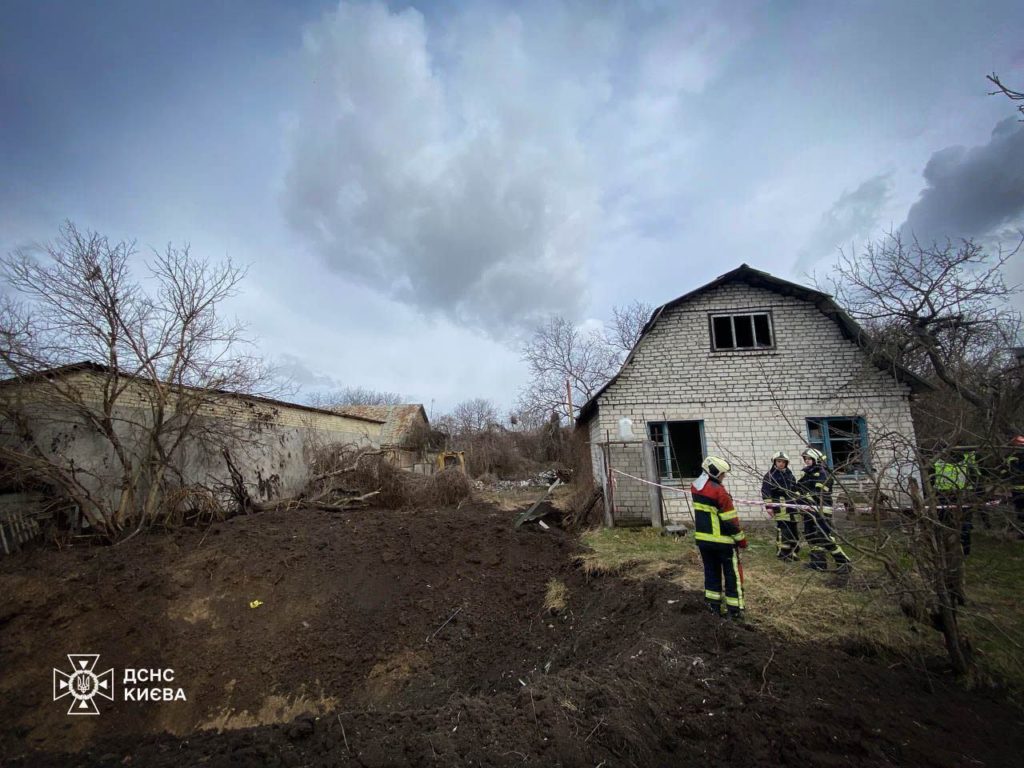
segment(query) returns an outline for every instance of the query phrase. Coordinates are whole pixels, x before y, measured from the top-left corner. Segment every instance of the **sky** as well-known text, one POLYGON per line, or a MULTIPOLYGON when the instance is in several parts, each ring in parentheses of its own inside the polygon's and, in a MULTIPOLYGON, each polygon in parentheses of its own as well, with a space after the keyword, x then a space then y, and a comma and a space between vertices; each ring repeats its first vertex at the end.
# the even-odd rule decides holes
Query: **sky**
MULTIPOLYGON (((560 2, 268 2, 264 0, 131 0, 90 3, 5 0, 0 12, 0 253, 54 238, 62 221, 139 243, 139 259, 167 244, 190 244, 193 253, 248 265, 243 291, 224 308, 248 324, 264 355, 289 373, 298 388, 292 399, 352 385, 397 392, 439 415, 466 398, 485 397, 508 409, 528 376, 517 349, 537 321, 554 312, 593 328, 632 300, 661 305, 744 263, 803 284, 828 271, 841 248, 853 253, 890 230, 930 239, 973 237, 996 249, 1024 225, 1024 126, 1010 101, 990 94, 989 73, 1024 91, 1024 5, 1019 2, 560 2)), ((1024 282, 1024 255, 1009 264, 1009 279, 1024 282)))

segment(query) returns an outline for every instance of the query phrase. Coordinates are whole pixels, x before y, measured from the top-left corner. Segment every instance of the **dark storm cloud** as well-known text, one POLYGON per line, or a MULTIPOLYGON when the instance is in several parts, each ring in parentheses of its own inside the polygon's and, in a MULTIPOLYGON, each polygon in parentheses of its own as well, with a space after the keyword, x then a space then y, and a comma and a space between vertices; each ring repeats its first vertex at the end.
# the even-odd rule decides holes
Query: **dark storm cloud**
POLYGON ((927 163, 923 174, 927 185, 908 213, 900 231, 905 235, 913 235, 926 243, 947 238, 982 237, 1003 226, 1017 222, 1024 216, 1024 126, 1014 118, 1007 118, 996 125, 987 144, 975 147, 951 146, 936 152, 927 163))

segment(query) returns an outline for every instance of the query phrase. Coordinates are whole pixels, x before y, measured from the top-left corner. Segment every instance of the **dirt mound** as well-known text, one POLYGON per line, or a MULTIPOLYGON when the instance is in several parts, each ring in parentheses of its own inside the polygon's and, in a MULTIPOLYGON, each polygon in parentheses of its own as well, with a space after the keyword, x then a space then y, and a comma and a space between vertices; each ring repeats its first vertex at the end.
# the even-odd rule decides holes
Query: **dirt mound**
POLYGON ((586 580, 570 563, 575 542, 557 529, 511 531, 512 514, 482 505, 455 510, 276 513, 232 520, 208 532, 142 537, 112 549, 32 553, 0 563, 0 660, 6 673, 0 678, 0 749, 11 766, 119 765, 130 755, 132 765, 523 765, 802 765, 1013 765, 1024 744, 1019 713, 998 702, 839 651, 781 643, 768 634, 725 623, 702 612, 700 595, 668 581, 586 580), (173 667, 188 702, 107 702, 99 718, 72 718, 49 696, 50 667, 66 667, 65 653, 100 653, 102 667, 173 667), (543 610, 545 594, 552 578, 567 584, 568 606, 556 615, 543 610))

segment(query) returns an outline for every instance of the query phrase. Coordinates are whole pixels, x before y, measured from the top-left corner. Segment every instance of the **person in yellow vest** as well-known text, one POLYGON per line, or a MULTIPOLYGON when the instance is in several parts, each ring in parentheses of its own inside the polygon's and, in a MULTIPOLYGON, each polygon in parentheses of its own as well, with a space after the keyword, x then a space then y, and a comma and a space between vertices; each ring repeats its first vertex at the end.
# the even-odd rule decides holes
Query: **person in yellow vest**
POLYGON ((978 466, 975 453, 970 449, 954 449, 959 456, 950 459, 940 458, 933 463, 933 484, 938 504, 938 519, 945 525, 959 525, 961 545, 965 557, 970 555, 973 524, 973 516, 971 506, 971 492, 978 473, 978 466))
POLYGON ((720 616, 724 597, 727 617, 734 620, 742 619, 745 606, 743 595, 743 575, 738 550, 747 546, 745 534, 730 495, 724 486, 725 475, 731 470, 729 463, 719 457, 709 456, 701 463, 702 473, 690 486, 695 516, 695 539, 703 562, 705 603, 711 612, 720 616))

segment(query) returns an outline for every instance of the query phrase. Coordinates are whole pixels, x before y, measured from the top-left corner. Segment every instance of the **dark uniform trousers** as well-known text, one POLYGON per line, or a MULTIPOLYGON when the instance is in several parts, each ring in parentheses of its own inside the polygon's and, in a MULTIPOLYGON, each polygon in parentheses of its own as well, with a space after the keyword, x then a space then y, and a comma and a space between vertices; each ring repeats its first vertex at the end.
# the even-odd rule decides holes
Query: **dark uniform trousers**
POLYGON ((723 597, 726 605, 731 611, 742 610, 744 606, 742 579, 742 570, 736 546, 731 544, 699 541, 698 547, 703 563, 705 579, 705 598, 708 602, 721 604, 723 597))
POLYGON ((795 560, 799 549, 799 512, 785 505, 786 499, 780 497, 766 500, 770 504, 778 505, 772 509, 777 529, 777 556, 784 560, 795 560))
POLYGON ((827 558, 826 553, 831 554, 837 565, 847 566, 850 561, 848 557, 835 540, 831 519, 831 512, 825 512, 820 509, 805 510, 804 535, 810 547, 810 566, 819 570, 827 570, 827 558))
POLYGON ((804 473, 799 483, 803 492, 801 502, 806 508, 802 510, 804 517, 804 533, 810 549, 809 568, 823 571, 827 569, 827 555, 830 555, 841 569, 848 570, 851 561, 836 541, 832 525, 832 479, 826 468, 820 465, 813 465, 805 468, 804 473))

